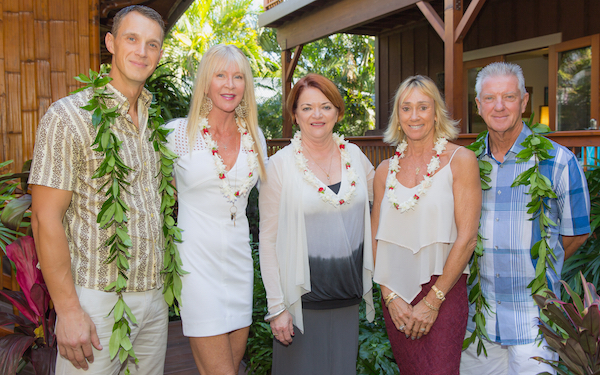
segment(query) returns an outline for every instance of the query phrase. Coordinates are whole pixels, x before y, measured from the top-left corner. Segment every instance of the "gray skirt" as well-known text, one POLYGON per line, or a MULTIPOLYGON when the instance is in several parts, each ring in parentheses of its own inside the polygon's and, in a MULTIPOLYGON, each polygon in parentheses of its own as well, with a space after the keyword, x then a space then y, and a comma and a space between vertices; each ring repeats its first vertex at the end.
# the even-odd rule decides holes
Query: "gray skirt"
POLYGON ((303 309, 304 329, 304 335, 294 325, 294 335, 292 344, 286 347, 274 338, 273 349, 273 358, 272 375, 355 375, 358 350, 359 316, 359 304, 347 307, 323 310, 313 310, 303 309))

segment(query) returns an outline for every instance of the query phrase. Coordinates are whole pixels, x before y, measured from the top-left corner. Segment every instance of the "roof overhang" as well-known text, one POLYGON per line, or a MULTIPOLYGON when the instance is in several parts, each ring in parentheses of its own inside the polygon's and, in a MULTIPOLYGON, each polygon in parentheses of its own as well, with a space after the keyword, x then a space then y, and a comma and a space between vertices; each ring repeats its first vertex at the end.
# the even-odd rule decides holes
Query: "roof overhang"
MULTIPOLYGON (((420 0, 375 0, 371 1, 359 0, 287 0, 266 11, 259 16, 259 26, 276 28, 278 42, 283 49, 289 49, 338 33, 344 33, 368 35, 378 35, 415 22, 424 20, 424 16, 415 4, 420 0)), ((438 13, 443 13, 443 0, 431 0, 430 3, 438 13)))

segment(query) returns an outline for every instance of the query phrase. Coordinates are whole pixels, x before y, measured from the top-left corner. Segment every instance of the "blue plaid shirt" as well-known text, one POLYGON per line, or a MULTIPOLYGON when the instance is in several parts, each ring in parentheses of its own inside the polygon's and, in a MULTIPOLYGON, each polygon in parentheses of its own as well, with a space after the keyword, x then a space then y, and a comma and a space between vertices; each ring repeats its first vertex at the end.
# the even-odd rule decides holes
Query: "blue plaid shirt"
MULTIPOLYGON (((519 174, 534 165, 534 160, 516 164, 516 155, 524 148, 521 144, 532 131, 523 123, 523 128, 518 138, 501 163, 494 158, 489 148, 488 138, 486 138, 486 150, 479 159, 490 162, 493 168, 491 174, 491 189, 483 191, 482 211, 480 232, 484 238, 484 254, 480 262, 482 293, 491 306, 491 314, 486 314, 486 329, 491 339, 503 345, 520 345, 534 342, 538 334, 537 319, 539 312, 531 296, 531 290, 527 286, 535 276, 535 262, 531 259, 530 250, 533 244, 540 240, 539 220, 531 220, 532 215, 527 213, 526 205, 530 201, 529 186, 510 187, 519 174)), ((584 174, 573 152, 552 141, 554 149, 549 152, 554 158, 540 162, 540 172, 550 179, 557 198, 546 200, 551 209, 546 213, 558 226, 550 228, 549 244, 557 257, 555 265, 558 276, 548 267, 547 277, 551 288, 558 296, 560 289, 559 277, 564 261, 564 251, 561 236, 573 236, 589 233, 590 198, 584 174)), ((473 331, 476 325, 472 320, 475 310, 472 304, 469 310, 468 330, 473 331)))

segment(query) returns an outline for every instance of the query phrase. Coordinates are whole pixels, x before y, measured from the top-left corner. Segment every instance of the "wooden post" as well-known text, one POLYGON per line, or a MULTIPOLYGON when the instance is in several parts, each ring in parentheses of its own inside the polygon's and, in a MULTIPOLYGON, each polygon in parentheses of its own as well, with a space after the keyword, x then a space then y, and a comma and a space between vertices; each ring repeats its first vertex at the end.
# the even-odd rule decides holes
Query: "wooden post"
POLYGON ((303 45, 299 45, 295 49, 293 56, 290 49, 286 49, 282 51, 282 117, 283 121, 282 138, 292 138, 292 129, 293 125, 291 116, 286 109, 286 103, 292 88, 292 83, 293 75, 303 47, 303 45))
POLYGON ((282 51, 282 63, 281 67, 282 73, 282 118, 283 122, 282 137, 285 138, 292 138, 292 120, 290 115, 286 109, 286 102, 289 95, 291 91, 292 85, 291 80, 288 80, 287 72, 289 67, 291 63, 291 50, 287 49, 282 51))
POLYGON ((462 106, 463 96, 463 84, 462 86, 463 68, 462 64, 463 56, 463 45, 462 40, 455 42, 455 37, 456 27, 461 20, 463 12, 462 0, 445 0, 444 16, 445 32, 444 36, 445 58, 444 64, 445 78, 445 100, 451 115, 453 119, 461 120, 461 132, 465 133, 467 131, 466 126, 466 122, 463 118, 463 110, 462 106))
POLYGON ((453 118, 461 121, 461 132, 465 134, 468 130, 464 115, 464 109, 462 104, 464 99, 463 94, 463 40, 465 36, 484 4, 486 0, 472 0, 463 18, 463 0, 444 0, 444 21, 442 21, 433 8, 427 1, 419 1, 417 5, 426 18, 440 37, 444 40, 445 54, 445 85, 444 89, 445 93, 445 100, 449 111, 453 118))

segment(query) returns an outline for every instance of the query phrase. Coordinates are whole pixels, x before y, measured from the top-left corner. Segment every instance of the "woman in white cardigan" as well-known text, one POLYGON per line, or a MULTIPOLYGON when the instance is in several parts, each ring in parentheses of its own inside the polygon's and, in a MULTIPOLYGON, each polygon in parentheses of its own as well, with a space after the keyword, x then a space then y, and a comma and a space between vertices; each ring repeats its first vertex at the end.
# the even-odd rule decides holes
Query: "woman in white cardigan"
POLYGON ((336 86, 328 79, 316 74, 308 74, 294 86, 287 102, 287 109, 300 129, 290 144, 278 152, 271 158, 267 168, 267 178, 262 184, 259 198, 260 218, 260 256, 263 281, 267 292, 268 314, 264 319, 270 322, 274 338, 272 375, 317 374, 355 374, 358 345, 358 306, 363 297, 366 302, 367 319, 371 320, 374 315, 372 296, 372 275, 373 265, 370 236, 369 202, 372 198, 373 166, 360 149, 333 132, 334 126, 344 115, 344 103, 336 86))

